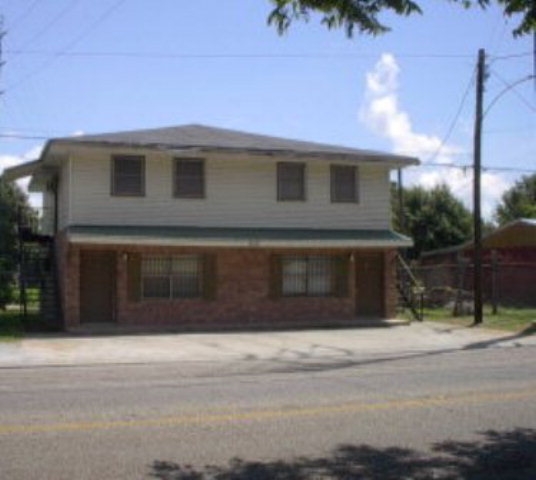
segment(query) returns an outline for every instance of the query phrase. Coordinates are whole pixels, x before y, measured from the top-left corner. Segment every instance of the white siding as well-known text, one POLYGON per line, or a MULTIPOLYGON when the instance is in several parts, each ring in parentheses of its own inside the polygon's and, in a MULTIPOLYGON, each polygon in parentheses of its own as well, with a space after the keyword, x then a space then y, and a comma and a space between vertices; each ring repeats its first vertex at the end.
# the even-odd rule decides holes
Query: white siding
POLYGON ((70 179, 70 159, 67 159, 62 165, 60 173, 58 189, 58 227, 60 230, 66 227, 69 223, 69 213, 70 199, 69 195, 70 179))
POLYGON ((40 221, 41 227, 40 229, 42 234, 48 235, 52 235, 54 232, 54 196, 51 190, 45 190, 42 197, 43 199, 43 207, 42 216, 40 221))
POLYGON ((110 195, 110 156, 105 153, 99 153, 93 156, 71 155, 71 170, 69 223, 83 225, 144 225, 250 227, 342 228, 347 229, 358 228, 381 229, 390 227, 389 196, 389 172, 387 167, 366 165, 359 166, 360 188, 360 204, 331 204, 330 199, 329 162, 314 159, 306 162, 306 202, 278 202, 276 198, 276 159, 256 158, 249 160, 218 157, 206 158, 205 170, 206 178, 206 199, 177 199, 172 197, 172 158, 169 154, 151 153, 146 156, 146 197, 114 197, 110 195))

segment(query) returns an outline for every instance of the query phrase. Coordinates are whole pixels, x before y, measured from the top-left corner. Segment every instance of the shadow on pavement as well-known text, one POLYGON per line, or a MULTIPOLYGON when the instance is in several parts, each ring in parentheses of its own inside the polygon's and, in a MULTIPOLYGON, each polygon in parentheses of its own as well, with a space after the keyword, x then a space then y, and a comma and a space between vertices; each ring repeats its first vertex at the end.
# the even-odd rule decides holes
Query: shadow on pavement
POLYGON ((536 476, 536 429, 516 429, 511 431, 488 431, 481 433, 482 440, 471 442, 450 441, 433 445, 430 454, 400 447, 377 448, 367 445, 341 445, 325 457, 300 457, 295 459, 260 462, 253 462, 235 458, 225 466, 209 465, 199 468, 156 459, 150 467, 149 477, 164 480, 307 480, 318 479, 347 480, 355 479, 366 480, 457 480, 461 479, 482 480, 534 480, 536 476))
POLYGON ((470 349, 487 348, 496 344, 509 341, 513 341, 536 333, 536 324, 534 324, 521 331, 511 335, 494 339, 479 342, 475 342, 468 345, 463 349, 470 349))

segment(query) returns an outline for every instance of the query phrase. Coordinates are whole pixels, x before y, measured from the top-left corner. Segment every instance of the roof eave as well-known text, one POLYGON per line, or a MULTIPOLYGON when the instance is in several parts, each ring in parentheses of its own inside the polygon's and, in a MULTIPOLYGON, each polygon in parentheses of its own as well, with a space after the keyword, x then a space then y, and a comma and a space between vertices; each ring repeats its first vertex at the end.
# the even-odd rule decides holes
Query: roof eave
MULTIPOLYGON (((238 239, 214 238, 216 239, 168 238, 145 237, 136 239, 135 244, 146 246, 191 247, 211 248, 224 247, 242 248, 299 249, 315 249, 319 248, 340 249, 365 248, 408 248, 414 244, 411 240, 405 239, 384 241, 378 240, 278 240, 238 239)), ((117 236, 106 237, 88 234, 68 234, 68 242, 76 244, 109 245, 132 245, 133 241, 131 237, 117 236)))
POLYGON ((36 171, 40 169, 43 164, 43 160, 41 156, 41 158, 18 165, 11 167, 6 168, 1 176, 7 181, 13 181, 29 176, 33 175, 36 171))
POLYGON ((327 151, 278 149, 244 148, 221 146, 213 146, 174 144, 117 142, 98 140, 78 140, 74 138, 61 138, 50 140, 50 148, 58 146, 114 148, 144 149, 173 152, 183 154, 234 154, 269 157, 320 158, 361 163, 379 164, 388 165, 394 168, 402 168, 410 166, 418 166, 420 162, 418 158, 399 155, 382 154, 372 154, 365 152, 331 152, 327 151))

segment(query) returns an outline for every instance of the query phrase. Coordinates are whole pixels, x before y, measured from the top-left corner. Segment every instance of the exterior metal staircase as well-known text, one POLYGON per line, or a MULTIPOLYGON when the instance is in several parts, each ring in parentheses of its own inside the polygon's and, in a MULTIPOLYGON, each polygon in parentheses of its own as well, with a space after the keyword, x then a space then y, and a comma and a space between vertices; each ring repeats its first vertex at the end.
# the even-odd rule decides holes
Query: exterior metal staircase
POLYGON ((424 288, 422 284, 415 276, 406 262, 401 255, 397 255, 397 288, 399 296, 399 305, 404 309, 408 309, 411 313, 414 319, 418 321, 422 321, 424 317, 423 309, 424 305, 424 288))
POLYGON ((59 288, 53 236, 39 234, 38 222, 20 222, 18 226, 19 242, 19 265, 18 282, 21 314, 26 329, 57 330, 61 328, 61 313, 59 297, 59 288), (39 320, 35 323, 35 315, 30 315, 30 309, 32 314, 38 313, 39 320), (31 325, 30 318, 34 319, 31 325))

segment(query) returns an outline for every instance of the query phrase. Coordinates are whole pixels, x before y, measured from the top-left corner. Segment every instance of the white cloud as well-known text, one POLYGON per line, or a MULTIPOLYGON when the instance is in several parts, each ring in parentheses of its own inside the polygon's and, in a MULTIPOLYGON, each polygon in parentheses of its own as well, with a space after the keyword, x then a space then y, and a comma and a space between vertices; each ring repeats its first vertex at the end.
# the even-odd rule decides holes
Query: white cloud
MULTIPOLYGON (((4 169, 37 159, 40 155, 44 146, 45 145, 37 145, 21 155, 0 155, 0 175, 3 173, 4 169)), ((29 194, 30 203, 35 207, 39 207, 41 203, 41 194, 29 194)), ((26 192, 28 192, 29 177, 28 177, 17 180, 17 184, 26 192)))
POLYGON ((18 165, 39 158, 40 155, 44 146, 42 145, 38 145, 21 155, 0 155, 0 175, 3 173, 4 169, 18 165))
MULTIPOLYGON (((472 209, 473 201, 473 174, 472 169, 465 170, 441 167, 434 169, 427 168, 425 172, 418 169, 412 169, 405 175, 404 180, 406 184, 417 184, 427 188, 432 188, 441 184, 447 184, 455 196, 461 200, 468 208, 472 209)), ((511 187, 512 183, 500 175, 484 172, 481 176, 481 194, 482 216, 487 219, 491 219, 496 205, 505 190, 511 187)))
POLYGON ((24 161, 22 157, 14 155, 0 155, 0 174, 2 174, 5 168, 8 168, 16 165, 23 162, 24 161))
MULTIPOLYGON (((454 155, 465 152, 457 145, 442 144, 442 139, 437 136, 414 131, 409 113, 403 110, 399 104, 399 77, 401 70, 393 54, 384 53, 372 70, 366 73, 366 87, 364 101, 359 113, 360 121, 377 134, 389 140, 395 153, 418 157, 424 162, 433 157, 434 164, 454 165, 454 155)), ((406 184, 417 184, 430 188, 445 182, 455 195, 463 201, 468 208, 472 208, 472 170, 465 171, 458 169, 438 166, 437 168, 424 168, 410 169, 405 176, 406 184)), ((494 209, 502 194, 511 184, 499 174, 483 173, 481 182, 482 186, 482 212, 484 217, 490 218, 494 209)))

